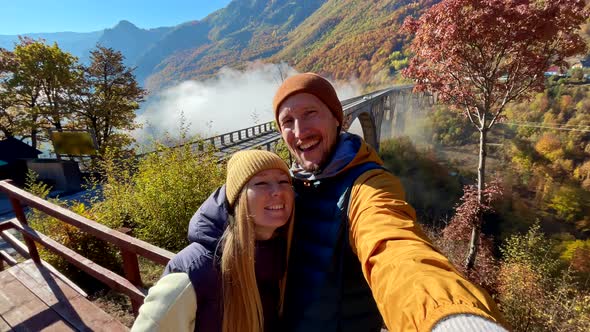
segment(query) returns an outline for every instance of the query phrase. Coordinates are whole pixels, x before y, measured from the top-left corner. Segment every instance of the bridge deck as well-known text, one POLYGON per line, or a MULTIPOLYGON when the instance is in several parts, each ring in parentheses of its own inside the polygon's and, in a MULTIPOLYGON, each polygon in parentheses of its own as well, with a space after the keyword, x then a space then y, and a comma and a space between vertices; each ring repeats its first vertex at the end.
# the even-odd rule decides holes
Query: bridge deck
POLYGON ((40 264, 36 264, 30 259, 0 272, 0 331, 123 331, 128 331, 126 327, 89 301, 81 294, 65 282, 66 278, 40 264))
POLYGON ((218 150, 214 154, 217 158, 222 159, 227 157, 235 152, 242 150, 254 148, 255 147, 264 146, 268 143, 276 142, 280 137, 279 133, 273 130, 261 133, 257 135, 237 142, 232 144, 223 145, 217 145, 214 147, 218 150))

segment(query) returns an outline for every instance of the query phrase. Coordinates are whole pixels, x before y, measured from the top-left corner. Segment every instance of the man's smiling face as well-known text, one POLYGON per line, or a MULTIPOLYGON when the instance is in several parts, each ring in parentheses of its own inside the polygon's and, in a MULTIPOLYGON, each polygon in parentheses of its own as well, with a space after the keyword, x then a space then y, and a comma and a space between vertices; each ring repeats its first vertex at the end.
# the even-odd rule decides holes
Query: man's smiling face
POLYGON ((283 139, 299 165, 306 171, 315 172, 324 167, 336 146, 338 134, 339 123, 330 110, 320 99, 313 95, 308 93, 299 93, 289 97, 282 102, 278 111, 278 121, 283 139))

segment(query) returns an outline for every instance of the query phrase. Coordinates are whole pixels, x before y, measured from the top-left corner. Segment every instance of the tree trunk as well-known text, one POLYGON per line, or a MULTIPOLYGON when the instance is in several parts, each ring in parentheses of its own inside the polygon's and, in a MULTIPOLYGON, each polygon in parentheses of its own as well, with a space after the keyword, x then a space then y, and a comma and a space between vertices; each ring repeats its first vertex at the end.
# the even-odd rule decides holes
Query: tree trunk
POLYGON ((58 132, 63 132, 63 128, 61 124, 61 119, 60 121, 59 117, 53 117, 53 124, 58 132))
POLYGON ((31 129, 31 145, 35 150, 37 147, 37 130, 35 129, 31 129))
MULTIPOLYGON (((483 192, 485 189, 485 164, 487 152, 486 150, 487 136, 487 132, 488 130, 485 125, 485 115, 484 117, 484 124, 480 130, 479 162, 478 169, 478 190, 477 194, 478 202, 481 206, 483 198, 483 192)), ((479 211, 478 217, 473 226, 469 245, 468 254, 466 258, 465 265, 466 269, 468 270, 472 269, 475 263, 475 259, 477 254, 478 242, 480 236, 483 214, 481 210, 479 211)))

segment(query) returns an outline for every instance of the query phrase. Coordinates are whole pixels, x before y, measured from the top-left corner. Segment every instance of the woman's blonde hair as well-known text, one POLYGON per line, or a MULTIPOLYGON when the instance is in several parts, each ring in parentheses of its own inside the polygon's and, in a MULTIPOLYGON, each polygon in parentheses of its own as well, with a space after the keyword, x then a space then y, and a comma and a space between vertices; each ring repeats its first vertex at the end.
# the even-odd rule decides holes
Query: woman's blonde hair
MULTIPOLYGON (((249 213, 247 201, 246 186, 241 190, 234 209, 234 215, 230 217, 229 224, 222 237, 221 267, 223 295, 223 309, 222 332, 242 331, 249 332, 260 332, 264 330, 264 320, 262 304, 256 281, 255 266, 255 226, 253 218, 249 213)), ((287 243, 286 258, 289 257, 293 224, 293 210, 287 224, 280 228, 285 230, 287 243)), ((280 283, 280 302, 277 310, 282 313, 286 275, 286 271, 280 283)))

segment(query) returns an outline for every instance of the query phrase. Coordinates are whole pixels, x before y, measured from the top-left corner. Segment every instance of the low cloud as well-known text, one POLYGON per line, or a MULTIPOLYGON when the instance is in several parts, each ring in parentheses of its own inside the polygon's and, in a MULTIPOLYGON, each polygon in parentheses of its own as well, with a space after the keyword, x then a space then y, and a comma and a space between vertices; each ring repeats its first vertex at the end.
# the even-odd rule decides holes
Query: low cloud
MULTIPOLYGON (((137 121, 143 124, 143 128, 133 133, 140 143, 153 138, 158 138, 167 133, 177 137, 184 116, 184 125, 190 135, 198 135, 205 137, 244 128, 273 120, 272 107, 272 98, 284 78, 295 74, 298 72, 285 64, 272 64, 253 63, 243 71, 223 67, 214 78, 201 81, 185 81, 175 86, 164 90, 149 98, 138 113, 137 121)), ((359 95, 361 86, 354 80, 350 82, 334 82, 340 99, 346 99, 359 95)))

